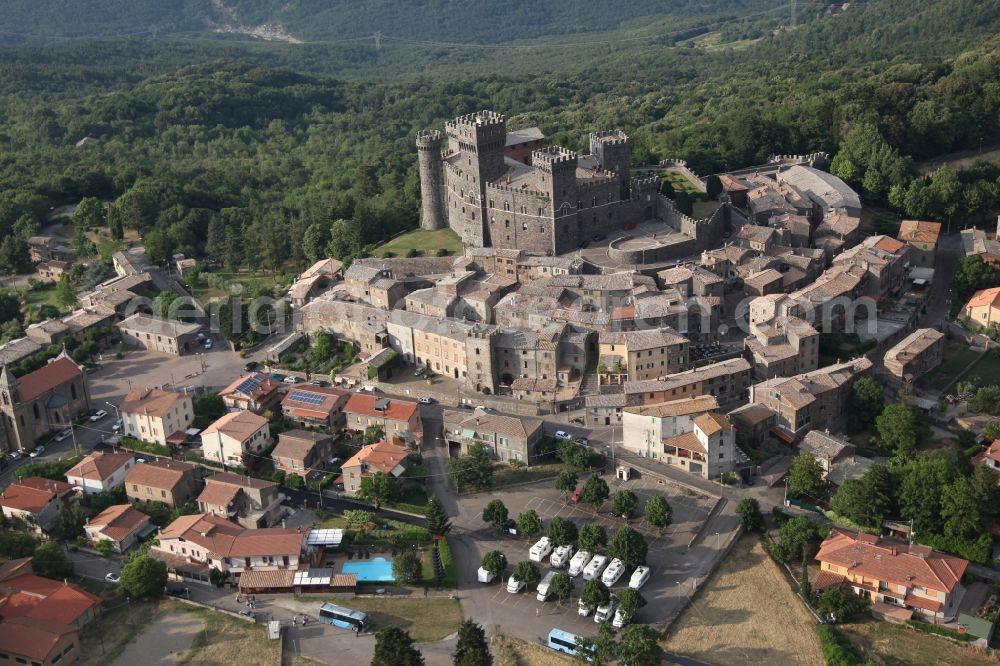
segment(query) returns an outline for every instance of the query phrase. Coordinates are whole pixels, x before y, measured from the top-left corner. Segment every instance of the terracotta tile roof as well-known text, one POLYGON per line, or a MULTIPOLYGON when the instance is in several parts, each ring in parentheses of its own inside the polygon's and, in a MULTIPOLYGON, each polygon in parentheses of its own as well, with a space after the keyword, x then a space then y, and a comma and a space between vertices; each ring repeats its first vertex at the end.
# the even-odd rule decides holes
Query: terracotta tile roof
POLYGON ((966 305, 967 308, 986 306, 1000 307, 1000 287, 992 287, 994 288, 985 289, 975 292, 966 305))
POLYGON ((204 479, 206 484, 235 486, 242 488, 248 488, 261 489, 272 488, 278 485, 274 482, 229 472, 219 472, 204 479))
POLYGON ((333 587, 357 587, 357 574, 353 573, 341 573, 339 574, 335 574, 331 577, 330 586, 333 587))
POLYGON ((225 396, 232 394, 242 395, 252 400, 259 402, 268 396, 278 391, 281 384, 269 376, 261 373, 252 373, 248 375, 241 375, 234 380, 230 385, 219 391, 219 395, 225 396), (248 383, 247 388, 241 392, 236 389, 249 380, 253 380, 252 383, 248 383))
POLYGON ((50 654, 65 635, 76 631, 73 627, 24 617, 16 617, 4 622, 5 630, 0 632, 0 651, 8 654, 17 655, 44 662, 49 658, 50 654))
POLYGON ((445 417, 445 422, 458 428, 473 430, 480 433, 494 433, 504 436, 523 438, 530 438, 541 428, 543 423, 542 419, 527 416, 523 417, 485 412, 478 410, 471 415, 461 410, 454 410, 449 413, 452 419, 445 417))
POLYGON ((847 580, 845 576, 828 571, 820 570, 811 583, 811 588, 813 592, 819 592, 831 587, 837 586, 843 584, 847 580))
POLYGON ((0 582, 18 575, 31 572, 31 557, 24 557, 10 560, 0 563, 0 582))
POLYGON ((278 435, 278 443, 272 452, 272 458, 282 458, 298 460, 304 460, 310 453, 316 445, 331 438, 327 435, 298 429, 283 432, 278 435))
POLYGON ((893 238, 886 236, 884 236, 872 245, 874 247, 889 253, 896 254, 905 248, 905 244, 893 238))
POLYGON ((751 425, 764 422, 775 417, 777 413, 768 407, 758 403, 751 403, 728 413, 732 419, 737 419, 751 425))
POLYGON ((227 556, 232 557, 254 557, 266 555, 280 555, 298 556, 302 550, 307 531, 301 532, 294 528, 267 528, 246 530, 235 539, 227 556))
POLYGON ((371 416, 406 422, 418 414, 419 407, 418 403, 366 394, 354 393, 350 397, 344 409, 347 413, 371 416), (377 404, 384 404, 385 408, 381 410, 376 410, 377 404))
POLYGON ((11 483, 0 495, 0 506, 31 513, 37 513, 41 511, 50 503, 56 500, 60 495, 73 490, 73 486, 67 483, 34 477, 28 477, 17 482, 11 483))
POLYGON ((4 581, 0 585, 0 589, 10 595, 0 609, 0 613, 5 623, 13 618, 22 617, 69 626, 88 610, 103 603, 100 598, 75 585, 30 574, 23 574, 4 581))
POLYGON ((138 463, 128 472, 125 480, 127 484, 135 484, 165 490, 172 490, 183 478, 185 474, 193 474, 197 468, 193 464, 172 460, 160 460, 152 462, 138 463))
POLYGON ((219 557, 244 557, 298 555, 301 551, 307 532, 301 532, 297 529, 270 528, 249 530, 209 513, 203 513, 180 517, 160 532, 159 538, 161 543, 172 539, 181 538, 201 546, 219 557))
POLYGON ((238 441, 243 442, 251 438, 255 433, 268 426, 268 420, 262 416, 250 411, 238 411, 225 414, 210 425, 202 432, 202 436, 218 433, 234 438, 238 441))
POLYGON ((354 467, 364 467, 365 471, 372 473, 380 471, 390 475, 406 458, 407 452, 404 448, 396 446, 383 441, 364 447, 342 465, 342 469, 354 467))
POLYGON ((26 403, 40 396, 48 391, 59 387, 75 379, 83 377, 83 370, 72 360, 64 352, 48 364, 19 378, 21 402, 26 403))
POLYGON ((904 603, 908 606, 912 606, 918 608, 935 612, 939 612, 943 603, 911 594, 907 594, 904 599, 904 603))
POLYGON ((203 507, 228 507, 236 498, 240 491, 239 487, 227 484, 214 484, 206 483, 205 487, 199 495, 196 500, 199 505, 203 507))
POLYGON ((104 481, 135 458, 131 454, 117 453, 93 452, 72 468, 66 472, 65 476, 97 481, 104 481))
POLYGON ((718 399, 710 395, 703 395, 692 398, 688 398, 650 405, 646 405, 627 407, 624 411, 632 414, 659 417, 685 416, 704 412, 718 408, 718 399))
POLYGON ((705 435, 710 436, 724 430, 732 429, 732 425, 726 416, 719 414, 710 412, 706 412, 693 419, 694 425, 698 427, 705 435))
POLYGON ((132 534, 150 523, 150 517, 128 504, 122 504, 109 507, 88 522, 88 526, 97 526, 104 535, 113 540, 122 541, 132 534))
POLYGON ((663 440, 664 446, 671 446, 690 451, 701 453, 707 455, 707 449, 698 439, 694 432, 688 432, 677 436, 663 440))
POLYGON ((125 414, 136 414, 140 413, 156 417, 162 417, 168 414, 178 401, 191 398, 181 393, 147 388, 135 388, 129 392, 120 407, 120 411, 125 414))
POLYGON ((270 571, 254 570, 242 572, 239 581, 239 587, 242 589, 278 589, 291 588, 293 585, 295 572, 291 570, 274 570, 270 571))
POLYGON ((816 560, 848 568, 849 574, 905 586, 907 589, 917 586, 950 593, 959 583, 969 564, 967 560, 936 551, 928 547, 866 534, 833 529, 821 545, 816 560))
POLYGON ((1000 462, 1000 440, 994 440, 982 455, 986 459, 994 460, 995 461, 1000 462))
POLYGON ((328 418, 335 411, 338 406, 346 402, 351 393, 343 389, 332 387, 322 387, 308 386, 306 387, 292 389, 282 400, 282 408, 286 413, 310 415, 320 418, 328 418))
POLYGON ((898 239, 902 241, 928 243, 936 243, 939 237, 941 229, 941 223, 928 221, 908 220, 904 220, 901 222, 898 239))
POLYGON ((548 392, 555 391, 557 387, 557 380, 554 378, 543 379, 539 378, 515 378, 511 384, 511 389, 532 392, 548 392))

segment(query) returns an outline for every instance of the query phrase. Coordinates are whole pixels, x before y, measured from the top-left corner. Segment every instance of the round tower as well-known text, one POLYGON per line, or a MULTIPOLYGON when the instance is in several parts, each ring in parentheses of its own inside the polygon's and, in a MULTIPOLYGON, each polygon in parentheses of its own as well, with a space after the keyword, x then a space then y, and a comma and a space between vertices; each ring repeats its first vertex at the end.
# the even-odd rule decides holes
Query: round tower
POLYGON ((441 152, 442 138, 441 132, 436 130, 425 130, 418 132, 416 138, 416 144, 418 152, 418 161, 422 203, 421 228, 425 230, 436 230, 445 226, 443 199, 444 182, 441 152))

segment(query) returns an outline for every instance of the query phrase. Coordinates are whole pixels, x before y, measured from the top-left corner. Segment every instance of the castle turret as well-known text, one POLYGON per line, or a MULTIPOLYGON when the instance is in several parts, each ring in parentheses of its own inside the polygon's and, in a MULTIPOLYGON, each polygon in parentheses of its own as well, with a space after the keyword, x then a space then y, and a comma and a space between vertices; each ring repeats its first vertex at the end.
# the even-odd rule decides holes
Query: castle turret
POLYGON ((12 406, 20 402, 20 389, 18 379, 11 373, 5 364, 0 369, 0 399, 4 407, 12 406))
POLYGON ((444 184, 441 152, 442 140, 441 132, 434 130, 419 131, 416 137, 416 145, 418 152, 418 164, 421 187, 422 210, 421 219, 421 228, 425 230, 434 230, 442 228, 445 224, 443 197, 444 184))
POLYGON ((550 147, 532 152, 532 163, 542 175, 542 180, 547 186, 551 194, 553 211, 558 210, 565 201, 575 207, 577 195, 576 182, 576 174, 578 163, 578 156, 576 152, 562 147, 550 147))
POLYGON ((464 243, 476 247, 485 247, 490 245, 487 215, 486 185, 500 178, 506 170, 504 154, 506 138, 506 121, 504 115, 489 111, 481 111, 461 116, 445 124, 451 154, 448 161, 459 177, 451 191, 458 190, 459 200, 451 199, 453 206, 447 206, 450 227, 459 233, 464 243))
POLYGON ((629 197, 630 173, 630 143, 626 134, 620 130, 611 130, 590 134, 590 153, 598 158, 601 168, 607 171, 615 172, 622 187, 621 199, 625 200, 629 197))

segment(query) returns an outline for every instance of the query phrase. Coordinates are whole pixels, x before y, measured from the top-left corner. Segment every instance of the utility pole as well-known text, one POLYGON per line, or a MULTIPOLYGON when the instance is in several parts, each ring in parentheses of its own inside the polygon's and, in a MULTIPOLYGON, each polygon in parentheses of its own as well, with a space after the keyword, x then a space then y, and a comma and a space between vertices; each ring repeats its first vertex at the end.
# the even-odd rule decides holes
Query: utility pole
POLYGON ((381 46, 382 36, 381 32, 376 32, 374 35, 374 44, 377 51, 381 50, 381 46))

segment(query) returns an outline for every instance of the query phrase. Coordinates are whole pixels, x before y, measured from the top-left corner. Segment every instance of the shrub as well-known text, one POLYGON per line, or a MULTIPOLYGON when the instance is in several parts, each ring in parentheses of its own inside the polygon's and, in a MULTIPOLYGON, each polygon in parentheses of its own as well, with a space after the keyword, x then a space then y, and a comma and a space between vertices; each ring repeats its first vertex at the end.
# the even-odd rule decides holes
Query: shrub
POLYGON ((413 258, 418 256, 419 255, 419 251, 415 248, 409 248, 407 251, 405 256, 408 258, 413 258))
POLYGON ((846 640, 841 635, 833 626, 820 624, 814 627, 819 638, 823 655, 827 666, 855 666, 859 664, 872 664, 871 660, 864 660, 852 645, 846 640))
POLYGON ((953 639, 962 642, 971 642, 977 640, 978 637, 967 633, 961 634, 949 628, 915 620, 906 620, 907 625, 921 632, 939 635, 953 639))

